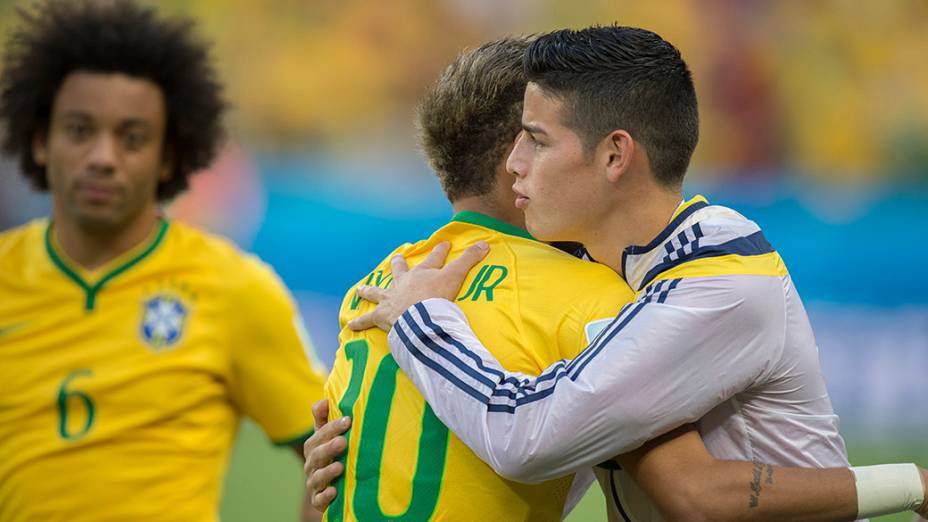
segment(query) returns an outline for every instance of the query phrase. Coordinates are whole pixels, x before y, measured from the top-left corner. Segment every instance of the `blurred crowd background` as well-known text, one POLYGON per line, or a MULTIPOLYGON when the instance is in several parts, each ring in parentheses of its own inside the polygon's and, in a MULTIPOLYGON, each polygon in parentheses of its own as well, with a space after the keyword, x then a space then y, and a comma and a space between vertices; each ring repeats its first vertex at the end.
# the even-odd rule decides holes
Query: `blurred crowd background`
MULTIPOLYGON (((344 292, 397 244, 422 238, 450 217, 450 207, 416 146, 413 117, 416 100, 459 50, 502 35, 617 22, 652 29, 679 47, 693 71, 701 109, 701 137, 688 179, 687 193, 705 193, 712 202, 730 205, 758 222, 784 257, 809 310, 834 403, 856 463, 888 456, 928 459, 923 440, 928 424, 928 409, 921 403, 928 393, 928 279, 921 268, 928 248, 918 237, 928 224, 928 4, 923 0, 852 1, 666 0, 659 2, 607 0, 231 0, 159 0, 158 8, 196 18, 204 37, 214 42, 214 53, 232 105, 229 142, 216 166, 196 178, 191 191, 168 208, 169 215, 226 235, 273 265, 297 296, 320 355, 330 364, 337 347, 337 308, 344 292)), ((0 230, 48 213, 48 198, 29 191, 11 160, 0 162, 0 230)), ((245 495, 260 478, 257 467, 281 457, 238 452, 226 496, 245 495)), ((18 2, 0 0, 0 36, 8 34, 18 2)), ((248 520, 246 502, 223 508, 227 519, 248 520)), ((252 444, 258 437, 247 425, 241 444, 252 444)), ((295 466, 285 477, 300 479, 295 466)))

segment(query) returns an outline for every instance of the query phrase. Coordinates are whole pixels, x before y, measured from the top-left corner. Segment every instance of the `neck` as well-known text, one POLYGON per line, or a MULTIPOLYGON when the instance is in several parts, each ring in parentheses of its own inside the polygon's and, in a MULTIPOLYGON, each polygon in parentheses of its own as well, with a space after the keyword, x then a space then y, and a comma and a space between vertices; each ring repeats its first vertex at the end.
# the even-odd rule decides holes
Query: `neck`
POLYGON ((159 219, 156 211, 142 213, 128 224, 119 228, 110 229, 85 226, 69 219, 55 219, 53 232, 56 242, 68 257, 84 269, 93 270, 111 261, 139 245, 149 237, 158 225, 159 219))
POLYGON ((626 248, 633 245, 645 245, 654 239, 668 224, 682 199, 682 193, 677 190, 667 190, 657 186, 650 189, 628 194, 623 200, 615 204, 611 213, 591 232, 590 236, 582 242, 594 259, 609 266, 618 273, 624 276, 621 270, 622 255, 626 248))
POLYGON ((454 213, 467 211, 480 213, 511 225, 521 229, 525 228, 524 216, 521 211, 514 207, 511 203, 511 201, 507 201, 508 205, 503 205, 484 196, 471 196, 452 201, 452 208, 454 213))

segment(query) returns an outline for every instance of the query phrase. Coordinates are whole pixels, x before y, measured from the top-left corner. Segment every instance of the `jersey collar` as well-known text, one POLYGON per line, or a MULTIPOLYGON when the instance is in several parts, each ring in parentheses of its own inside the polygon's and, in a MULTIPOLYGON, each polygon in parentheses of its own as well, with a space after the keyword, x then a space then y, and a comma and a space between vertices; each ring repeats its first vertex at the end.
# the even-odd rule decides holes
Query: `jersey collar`
POLYGON ((59 252, 52 233, 53 222, 50 221, 46 228, 44 240, 46 251, 53 264, 58 269, 67 277, 84 290, 86 296, 85 303, 85 310, 90 311, 94 309, 96 297, 100 290, 111 280, 134 266, 150 255, 161 243, 169 227, 169 222, 162 218, 157 228, 150 239, 104 266, 104 271, 94 284, 90 284, 86 272, 71 262, 63 252, 59 252))
POLYGON ((481 213, 470 211, 463 211, 456 213, 450 221, 467 223, 484 227, 506 234, 533 240, 536 239, 527 231, 522 229, 481 213))
POLYGON ((632 245, 623 250, 622 263, 622 271, 627 282, 633 289, 637 291, 643 288, 661 272, 666 271, 671 266, 664 266, 673 261, 674 253, 684 249, 689 245, 690 250, 698 246, 699 238, 693 233, 686 231, 701 219, 699 211, 710 205, 704 196, 698 195, 690 199, 682 202, 675 211, 668 225, 649 243, 643 246, 632 245))

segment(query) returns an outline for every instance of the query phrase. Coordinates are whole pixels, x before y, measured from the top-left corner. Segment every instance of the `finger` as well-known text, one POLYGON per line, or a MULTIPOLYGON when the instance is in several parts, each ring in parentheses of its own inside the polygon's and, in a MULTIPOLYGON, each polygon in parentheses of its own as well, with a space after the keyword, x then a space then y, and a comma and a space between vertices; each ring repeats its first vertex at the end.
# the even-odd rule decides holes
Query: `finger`
POLYGON ((394 279, 400 278, 408 272, 408 265, 404 257, 398 254, 392 257, 390 261, 392 276, 393 274, 394 279))
POLYGON ((446 273, 459 276, 462 280, 473 267, 479 262, 485 258, 489 251, 489 247, 487 243, 483 241, 479 241, 464 250, 461 255, 446 265, 442 270, 446 273))
POLYGON ((378 287, 365 285, 361 285, 357 287, 357 295, 366 300, 376 304, 379 304, 387 295, 385 290, 378 287))
POLYGON ((324 512, 337 495, 336 489, 333 487, 329 487, 322 491, 322 492, 312 495, 312 504, 315 509, 320 512, 324 512))
POLYGON ((310 475, 316 470, 326 467, 336 460, 343 453, 347 446, 347 440, 343 437, 339 436, 327 443, 319 446, 315 448, 309 453, 307 461, 307 474, 310 475))
POLYGON ((357 331, 365 330, 377 326, 376 321, 374 316, 376 312, 370 312, 360 316, 351 320, 347 323, 347 326, 350 330, 357 331))
POLYGON ((315 449, 329 441, 332 436, 327 436, 323 429, 314 432, 312 436, 303 443, 304 471, 308 476, 311 472, 310 459, 315 449))
MULTIPOLYGON (((399 313, 396 318, 390 318, 388 313, 380 313, 375 316, 375 326, 379 328, 385 332, 389 334, 394 324, 399 317, 399 313)), ((399 311, 401 313, 405 311, 405 309, 399 311)))
POLYGON ((307 490, 315 494, 321 492, 330 486, 332 482, 340 476, 344 470, 344 465, 340 462, 335 462, 323 468, 317 470, 312 474, 307 483, 307 490))
POLYGON ((451 247, 450 242, 444 241, 434 247, 425 259, 416 268, 441 268, 444 264, 451 247))
POLYGON ((309 438, 304 446, 310 448, 314 448, 326 443, 334 438, 343 434, 347 431, 351 424, 351 417, 344 416, 328 423, 321 427, 309 438))
POLYGON ((337 460, 340 455, 345 451, 347 444, 345 437, 337 436, 325 443, 317 444, 311 448, 304 446, 304 474, 309 478, 317 470, 325 467, 337 460))
MULTIPOLYGON (((398 317, 392 318, 390 312, 380 308, 374 311, 351 320, 345 325, 351 330, 356 331, 360 331, 372 328, 379 328, 389 333, 394 323, 398 317)), ((399 312, 404 312, 405 308, 399 312)), ((385 305, 378 305, 381 307, 385 305)))
POLYGON ((303 447, 304 465, 304 473, 308 476, 316 469, 327 465, 339 455, 346 445, 344 438, 340 436, 342 432, 331 431, 332 422, 315 433, 305 442, 303 447), (332 442, 340 440, 342 441, 333 446, 332 442))
POLYGON ((317 431, 328 422, 328 413, 329 411, 328 402, 325 398, 313 404, 312 411, 314 419, 314 430, 317 431))
POLYGON ((310 451, 305 452, 304 457, 306 460, 303 464, 303 473, 308 477, 312 477, 315 472, 325 467, 334 462, 338 459, 348 446, 348 443, 344 437, 336 437, 327 443, 317 446, 310 451))

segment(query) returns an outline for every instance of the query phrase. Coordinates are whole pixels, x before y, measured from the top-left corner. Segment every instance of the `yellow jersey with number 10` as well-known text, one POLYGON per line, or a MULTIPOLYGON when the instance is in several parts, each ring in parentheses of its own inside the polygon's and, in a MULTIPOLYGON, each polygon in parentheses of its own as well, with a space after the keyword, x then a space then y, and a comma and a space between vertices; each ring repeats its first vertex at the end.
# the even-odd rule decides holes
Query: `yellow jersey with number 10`
MULTIPOLYGON (((337 481, 338 496, 326 512, 328 521, 355 520, 461 520, 560 520, 573 476, 534 485, 511 482, 499 476, 456 438, 436 417, 390 355, 386 335, 378 328, 356 333, 344 328, 345 322, 372 309, 372 304, 359 299, 353 290, 344 299, 340 314, 340 347, 325 391, 330 405, 331 418, 352 415, 344 478, 337 481)), ((622 306, 634 297, 630 289, 607 267, 573 257, 532 238, 524 231, 481 214, 464 212, 424 241, 398 248, 360 282, 385 288, 392 282, 389 261, 393 254, 403 254, 412 265, 419 263, 438 242, 451 241, 450 260, 475 241, 484 240, 491 246, 488 256, 469 273, 457 301, 487 346, 532 346, 534 350, 494 354, 506 369, 535 375, 558 359, 571 358, 581 351, 605 323, 601 320, 614 317, 622 306)))
POLYGON ((162 222, 151 238, 139 247, 91 274, 78 268, 56 247, 50 225, 43 220, 0 234, 0 520, 10 522, 46 520, 89 521, 216 521, 221 481, 241 415, 252 417, 273 441, 283 444, 300 442, 312 428, 311 404, 322 397, 323 374, 311 368, 305 351, 309 346, 292 300, 271 269, 224 241, 176 223, 162 222))

